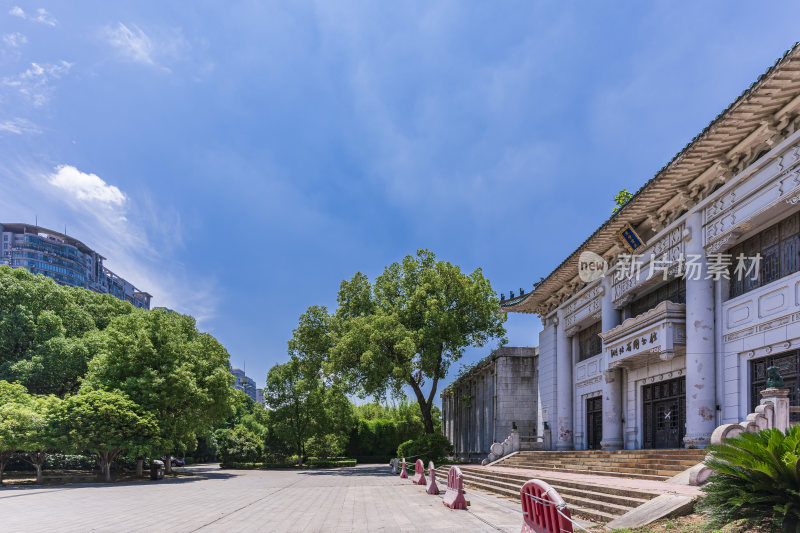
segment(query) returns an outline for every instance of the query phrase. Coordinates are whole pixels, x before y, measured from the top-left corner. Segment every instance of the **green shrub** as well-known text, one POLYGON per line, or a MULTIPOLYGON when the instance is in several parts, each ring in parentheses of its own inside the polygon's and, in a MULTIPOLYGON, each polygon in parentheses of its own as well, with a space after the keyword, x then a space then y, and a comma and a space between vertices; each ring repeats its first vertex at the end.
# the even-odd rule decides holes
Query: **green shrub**
MULTIPOLYGON (((242 469, 246 470, 257 469, 284 468, 290 468, 297 467, 296 462, 261 462, 257 463, 251 462, 233 462, 229 463, 222 463, 219 467, 227 469, 242 469)), ((357 462, 355 459, 347 459, 325 460, 309 459, 308 462, 304 463, 304 467, 349 467, 356 466, 357 462)))
POLYGON ((798 459, 800 452, 800 426, 793 426, 784 433, 776 429, 766 430, 754 434, 747 433, 725 440, 724 444, 710 446, 711 455, 704 461, 714 472, 704 490, 707 496, 700 502, 700 508, 710 514, 712 521, 720 525, 738 520, 745 520, 753 524, 764 524, 776 530, 781 529, 786 532, 800 532, 800 463, 798 459))
POLYGON ((426 434, 414 440, 410 440, 398 445, 397 454, 398 459, 404 457, 408 460, 422 459, 425 464, 433 460, 435 464, 443 461, 445 457, 453 454, 453 446, 444 435, 436 433, 426 434))
POLYGON ((253 462, 261 456, 263 448, 261 439, 246 427, 242 425, 238 425, 231 429, 219 429, 214 434, 217 445, 219 458, 222 463, 249 462, 253 462))
POLYGON ((323 459, 339 456, 344 452, 346 436, 331 433, 324 435, 311 437, 306 443, 306 452, 311 456, 323 459))

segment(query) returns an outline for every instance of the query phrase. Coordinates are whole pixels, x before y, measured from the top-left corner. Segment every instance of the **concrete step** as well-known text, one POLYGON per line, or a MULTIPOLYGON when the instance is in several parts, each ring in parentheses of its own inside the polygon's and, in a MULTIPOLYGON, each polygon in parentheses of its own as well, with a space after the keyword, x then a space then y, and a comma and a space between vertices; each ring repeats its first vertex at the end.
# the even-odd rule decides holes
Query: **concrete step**
MULTIPOLYGON (((604 523, 624 514, 636 507, 659 495, 656 491, 640 491, 633 489, 593 484, 547 477, 537 476, 554 487, 568 504, 572 513, 590 520, 604 523)), ((477 467, 465 466, 461 468, 466 487, 498 494, 519 502, 521 486, 530 478, 522 474, 499 472, 477 467)), ((438 477, 446 479, 449 466, 443 466, 436 469, 438 477)))
POLYGON ((500 463, 498 463, 493 466, 538 470, 543 471, 561 472, 583 474, 595 475, 613 477, 619 477, 637 479, 663 481, 673 476, 671 475, 643 474, 637 472, 621 472, 606 470, 596 470, 579 468, 555 467, 548 465, 535 466, 525 465, 511 465, 500 463))

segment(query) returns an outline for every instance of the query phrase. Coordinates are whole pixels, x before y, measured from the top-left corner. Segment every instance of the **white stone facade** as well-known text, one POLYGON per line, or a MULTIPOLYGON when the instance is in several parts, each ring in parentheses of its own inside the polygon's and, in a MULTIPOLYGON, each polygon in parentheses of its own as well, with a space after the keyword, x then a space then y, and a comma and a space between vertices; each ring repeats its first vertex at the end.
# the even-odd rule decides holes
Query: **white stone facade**
POLYGON ((443 422, 442 426, 443 432, 454 446, 457 458, 478 461, 488 456, 492 444, 503 440, 510 435, 514 422, 523 437, 536 435, 538 418, 538 348, 501 347, 494 351, 486 361, 457 380, 441 393, 443 422))
POLYGON ((758 380, 752 363, 784 354, 790 381, 790 400, 795 409, 800 398, 800 356, 793 355, 800 347, 800 218, 792 218, 800 209, 800 78, 797 70, 800 48, 796 47, 700 135, 620 211, 530 294, 500 302, 506 312, 537 313, 544 324, 539 339, 540 410, 544 434, 551 433, 552 449, 705 447, 718 425, 741 422, 758 402, 758 380), (727 279, 708 279, 708 266, 717 254, 761 245, 770 253, 761 267, 762 280, 733 295, 733 284, 727 279), (646 243, 634 253, 641 255, 641 272, 635 277, 622 276, 619 262, 623 249, 614 231, 629 222, 646 243), (577 253, 590 250, 607 260, 610 268, 604 277, 584 284, 577 275, 577 253), (698 256, 703 267, 701 277, 681 276, 682 259, 698 256), (733 116, 754 101, 764 116, 752 122, 733 116), (781 80, 786 94, 768 91, 756 98, 772 79, 781 80), (600 343, 587 342, 589 331, 599 331, 600 343))

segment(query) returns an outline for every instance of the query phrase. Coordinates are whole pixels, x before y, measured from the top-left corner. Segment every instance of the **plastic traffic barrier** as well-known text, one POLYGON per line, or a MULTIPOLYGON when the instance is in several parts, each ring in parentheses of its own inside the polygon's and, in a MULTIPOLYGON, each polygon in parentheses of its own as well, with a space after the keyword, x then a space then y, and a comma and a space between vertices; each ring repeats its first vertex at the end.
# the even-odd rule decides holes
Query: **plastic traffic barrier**
POLYGON ((562 497, 546 482, 537 479, 533 479, 526 482, 520 490, 520 494, 523 516, 523 523, 520 533, 573 533, 573 527, 569 511, 562 497))
POLYGON ((435 469, 433 461, 429 461, 429 483, 426 490, 427 494, 436 495, 440 493, 439 489, 436 483, 435 469))
POLYGON ((407 479, 408 477, 406 470, 406 465, 405 458, 402 458, 401 464, 402 466, 400 477, 402 479, 407 479))
POLYGON ((424 465, 421 459, 417 459, 415 466, 415 472, 414 476, 412 480, 413 483, 419 485, 427 485, 424 473, 424 465))
POLYGON ((463 476, 459 467, 454 465, 449 468, 447 487, 443 500, 443 504, 451 509, 457 509, 466 510, 467 504, 463 494, 463 476))

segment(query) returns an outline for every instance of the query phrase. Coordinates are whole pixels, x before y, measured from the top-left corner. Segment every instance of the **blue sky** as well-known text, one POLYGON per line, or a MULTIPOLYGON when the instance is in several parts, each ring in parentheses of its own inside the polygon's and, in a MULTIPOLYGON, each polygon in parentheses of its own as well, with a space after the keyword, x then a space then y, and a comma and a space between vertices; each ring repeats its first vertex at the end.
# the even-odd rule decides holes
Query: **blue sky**
MULTIPOLYGON (((360 270, 374 277, 388 264, 423 247, 469 271, 480 266, 498 292, 526 289, 556 266, 609 215, 615 193, 624 187, 635 191, 799 38, 800 5, 795 3, 709 2, 336 2, 0 2, 0 221, 31 222, 68 232, 108 256, 107 266, 154 296, 154 303, 192 314, 229 349, 234 366, 244 366, 261 386, 268 368, 286 358, 286 343, 300 313, 312 304, 334 305, 339 282, 360 270)), ((537 345, 540 322, 535 316, 511 316, 508 326, 511 345, 537 345)), ((469 350, 464 363, 484 356, 487 350, 469 350)))

